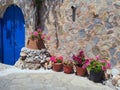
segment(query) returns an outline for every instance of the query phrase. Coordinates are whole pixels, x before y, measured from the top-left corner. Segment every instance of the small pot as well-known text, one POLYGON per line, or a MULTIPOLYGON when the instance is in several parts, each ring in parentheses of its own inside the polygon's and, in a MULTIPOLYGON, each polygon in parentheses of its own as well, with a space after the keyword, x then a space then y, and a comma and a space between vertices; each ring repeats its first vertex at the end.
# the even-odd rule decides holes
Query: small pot
POLYGON ((63 64, 61 63, 53 63, 53 69, 54 71, 59 72, 63 70, 63 64))
POLYGON ((91 80, 95 82, 103 82, 101 81, 105 80, 105 76, 104 71, 97 72, 91 71, 90 70, 89 79, 90 80, 91 80))
POLYGON ((63 68, 64 73, 69 74, 73 73, 73 66, 64 65, 63 68))
POLYGON ((86 69, 81 68, 83 67, 76 66, 76 75, 81 76, 85 76, 86 70, 86 69))
POLYGON ((45 48, 45 46, 42 39, 40 38, 41 39, 35 38, 33 39, 29 38, 27 42, 27 48, 32 49, 39 49, 40 50, 45 48))

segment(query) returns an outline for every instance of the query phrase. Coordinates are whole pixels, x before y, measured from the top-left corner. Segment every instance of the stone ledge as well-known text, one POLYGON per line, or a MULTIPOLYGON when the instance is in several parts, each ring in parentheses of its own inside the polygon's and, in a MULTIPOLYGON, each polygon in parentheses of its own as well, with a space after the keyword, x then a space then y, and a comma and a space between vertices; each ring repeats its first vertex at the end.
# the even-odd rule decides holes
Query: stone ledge
POLYGON ((50 55, 48 51, 45 49, 38 50, 30 49, 29 49, 25 47, 24 46, 21 50, 20 56, 19 60, 15 63, 15 67, 16 67, 23 69, 27 69, 26 68, 30 69, 34 69, 35 70, 40 68, 41 67, 47 68, 45 66, 46 63, 48 63, 50 55))

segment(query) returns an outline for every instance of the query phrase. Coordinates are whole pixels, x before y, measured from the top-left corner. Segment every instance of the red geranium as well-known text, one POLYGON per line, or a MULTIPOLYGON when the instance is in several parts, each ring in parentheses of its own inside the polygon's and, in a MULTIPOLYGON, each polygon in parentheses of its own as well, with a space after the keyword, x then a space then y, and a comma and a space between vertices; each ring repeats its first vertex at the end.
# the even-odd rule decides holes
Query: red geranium
POLYGON ((85 56, 83 51, 82 50, 80 51, 79 52, 77 55, 73 55, 73 57, 72 57, 74 61, 77 66, 81 66, 82 67, 84 65, 85 61, 85 56))
POLYGON ((50 61, 51 61, 55 63, 62 63, 63 61, 63 57, 61 56, 55 57, 57 56, 52 56, 50 57, 50 61))

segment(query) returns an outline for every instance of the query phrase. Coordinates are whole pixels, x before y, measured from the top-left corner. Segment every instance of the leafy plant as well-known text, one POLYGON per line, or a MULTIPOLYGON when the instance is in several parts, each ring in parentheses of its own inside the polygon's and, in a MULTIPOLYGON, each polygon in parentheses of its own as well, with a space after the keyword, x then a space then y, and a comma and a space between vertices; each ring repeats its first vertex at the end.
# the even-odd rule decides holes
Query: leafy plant
POLYGON ((85 61, 84 67, 87 67, 87 70, 95 72, 105 71, 109 68, 111 67, 110 62, 108 60, 100 59, 97 55, 95 59, 93 58, 87 59, 86 63, 85 61))
POLYGON ((65 65, 69 66, 73 66, 73 62, 70 60, 66 60, 62 63, 65 65))

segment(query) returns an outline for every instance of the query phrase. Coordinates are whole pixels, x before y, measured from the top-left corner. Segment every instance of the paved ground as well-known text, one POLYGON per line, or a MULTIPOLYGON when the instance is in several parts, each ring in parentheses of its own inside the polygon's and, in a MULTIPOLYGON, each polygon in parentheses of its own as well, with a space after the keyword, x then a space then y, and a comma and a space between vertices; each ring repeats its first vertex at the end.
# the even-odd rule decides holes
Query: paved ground
POLYGON ((37 71, 39 72, 34 71, 30 72, 24 72, 26 71, 22 72, 21 71, 19 72, 13 72, 9 70, 13 70, 14 71, 13 67, 5 66, 0 64, 0 90, 115 90, 111 88, 105 85, 104 85, 90 81, 87 78, 83 77, 77 76, 74 74, 69 74, 71 75, 65 74, 62 72, 57 72, 49 71, 43 72, 43 71, 41 72, 37 71), (5 73, 6 71, 6 75, 5 73), (7 73, 8 72, 10 73, 7 73))

